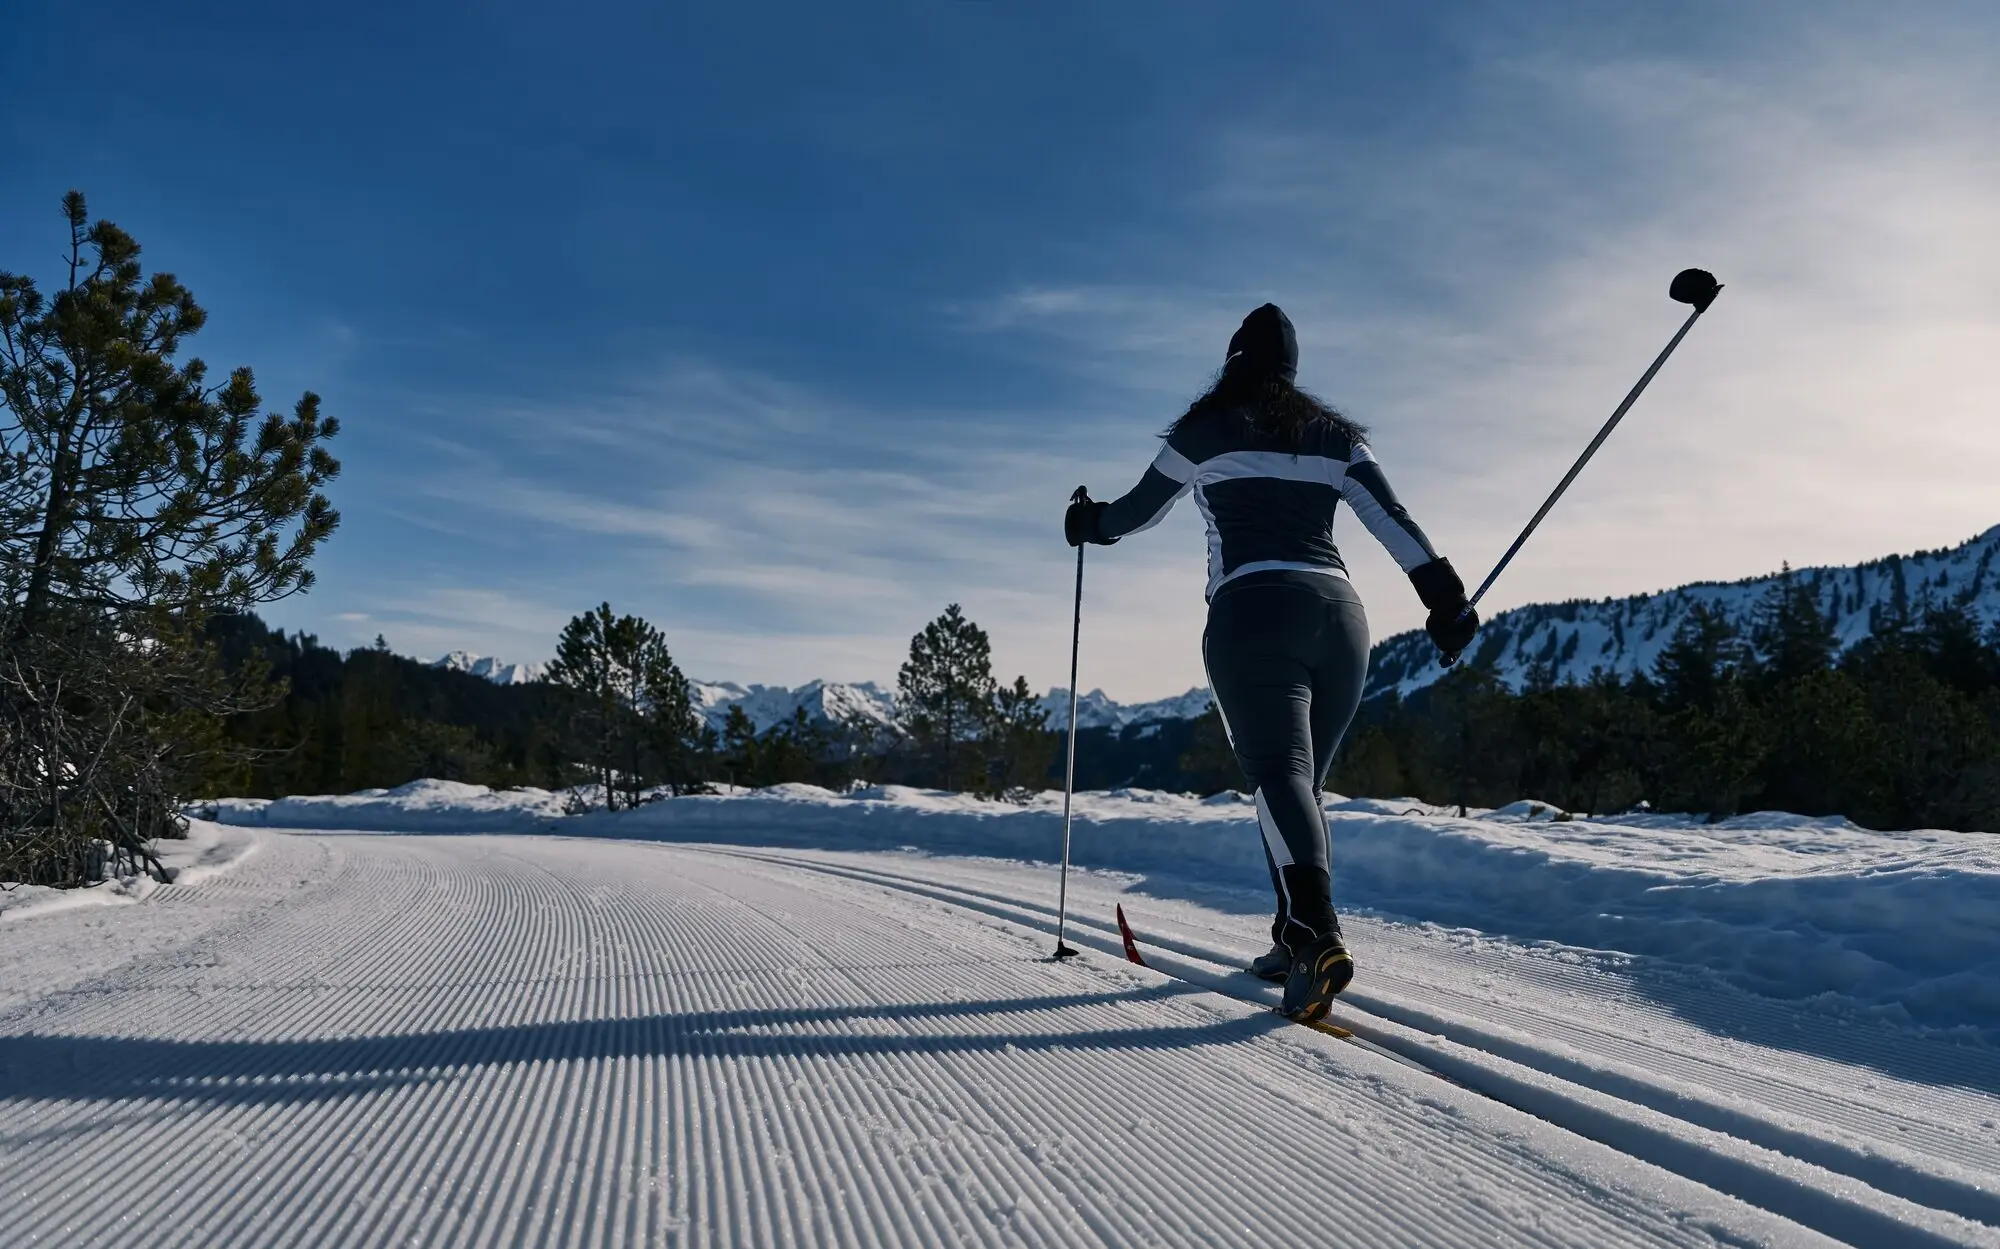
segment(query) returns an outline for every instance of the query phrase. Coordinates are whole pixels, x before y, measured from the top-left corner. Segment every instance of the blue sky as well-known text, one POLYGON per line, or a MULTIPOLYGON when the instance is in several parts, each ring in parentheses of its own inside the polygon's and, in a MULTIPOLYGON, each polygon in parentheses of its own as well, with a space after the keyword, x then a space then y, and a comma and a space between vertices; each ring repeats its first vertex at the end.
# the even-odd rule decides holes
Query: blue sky
MULTIPOLYGON (((1303 382, 1374 428, 1377 455, 1436 543, 1476 579, 1680 320, 1663 288, 1684 264, 1712 267, 1730 289, 1492 597, 1493 605, 1626 593, 1956 542, 2000 521, 2000 84, 2000 11, 1989 5, 1218 5, 937 0, 897 5, 376 5, 15 3, 0 24, 0 267, 55 277, 61 192, 74 185, 193 287, 212 315, 195 349, 216 365, 253 364, 274 407, 312 387, 343 420, 342 529, 319 562, 320 586, 267 615, 333 643, 544 658, 565 618, 603 599, 656 621, 693 674, 746 681, 892 678, 913 631, 952 600, 993 632, 997 666, 1046 687, 1066 677, 1070 553, 1057 537, 1063 498, 1080 481, 1105 498, 1136 481, 1157 432, 1205 384, 1242 312, 1274 298, 1299 324, 1303 382)), ((1131 700, 1199 683, 1201 542, 1192 510, 1091 560, 1084 681, 1131 700)), ((1379 636, 1419 622, 1415 596, 1350 518, 1339 533, 1379 636)))

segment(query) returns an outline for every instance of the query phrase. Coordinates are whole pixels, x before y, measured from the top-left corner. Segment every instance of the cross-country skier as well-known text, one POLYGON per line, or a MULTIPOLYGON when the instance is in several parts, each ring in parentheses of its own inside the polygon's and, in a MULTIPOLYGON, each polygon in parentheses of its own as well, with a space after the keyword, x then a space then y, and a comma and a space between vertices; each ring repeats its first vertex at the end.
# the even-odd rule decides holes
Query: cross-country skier
POLYGON ((1209 680, 1234 751, 1251 786, 1277 901, 1273 949, 1252 964, 1254 974, 1285 983, 1282 1011, 1301 1022, 1319 1020, 1354 974, 1330 895, 1329 842, 1319 796, 1333 757, 1361 701, 1369 644, 1365 614, 1332 537, 1337 504, 1344 499, 1406 572, 1429 613, 1426 628, 1441 651, 1455 654, 1468 646, 1478 626, 1459 577, 1399 503, 1365 442, 1365 430, 1296 385, 1297 349, 1293 326, 1278 306, 1266 304, 1249 314, 1231 339, 1219 379, 1167 430, 1159 453, 1136 487, 1113 503, 1078 499, 1064 517, 1068 542, 1109 544, 1159 523, 1179 498, 1192 492, 1208 527, 1208 617, 1202 648, 1209 680))

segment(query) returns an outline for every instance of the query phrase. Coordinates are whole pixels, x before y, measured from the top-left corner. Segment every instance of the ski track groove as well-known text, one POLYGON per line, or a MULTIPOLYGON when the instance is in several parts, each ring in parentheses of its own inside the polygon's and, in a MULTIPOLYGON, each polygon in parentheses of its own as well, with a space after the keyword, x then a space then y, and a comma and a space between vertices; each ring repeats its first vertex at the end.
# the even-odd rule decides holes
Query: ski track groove
MULTIPOLYGON (((1452 1034, 1454 1039, 1608 1094, 1848 1175, 1905 1199, 1990 1224, 2000 1224, 2000 1199, 1989 1178, 2000 1169, 2000 1134, 1984 1142, 1942 1127, 1965 1116, 1968 1103, 1983 1104, 1987 1120, 2000 1117, 2000 1099, 1965 1085, 1973 1070, 1985 1069, 1987 1088, 2000 1087, 2000 1063, 1970 1051, 1956 1070, 1932 1060, 1920 1064, 1953 1094, 1906 1079, 1881 1081, 1896 1085, 1896 1095, 1864 1103, 1828 1084, 1764 1064, 1753 1072, 1697 1051, 1633 1040, 1592 1019, 1453 993, 1396 970, 1411 965, 1406 951, 1391 949, 1380 960, 1388 989, 1363 988, 1348 995, 1356 1006, 1423 1032, 1452 1034), (1744 1104, 1756 1104, 1769 1114, 1747 1114, 1744 1104)), ((1578 969, 1544 959, 1500 958, 1475 944, 1464 959, 1515 981, 1539 981, 1553 993, 1583 997, 1603 1013, 1602 986, 1583 986, 1578 969)), ((1747 994, 1731 994, 1731 1014, 1797 1026, 1797 1016, 1747 994)), ((1206 939, 1221 939, 1239 955, 1228 935, 1202 926, 1206 939)), ((1717 1038, 1713 1050, 1730 1054, 1732 1041, 1717 1038)), ((1823 1070, 1828 1064, 1813 1058, 1802 1065, 1823 1070)), ((1861 1052, 1879 1051, 1871 1036, 1861 1052)))
MULTIPOLYGON (((1020 1132, 1007 1127, 1007 1115, 998 1110, 984 1091, 987 1084, 963 1071, 959 1057, 953 1054, 938 1065, 938 1069, 950 1074, 961 1091, 978 1103, 995 1125, 1007 1133, 1017 1150, 1029 1155, 1034 1147, 1020 1132)), ((1133 1238, 1145 1235, 1157 1235, 1157 1228, 1143 1229, 1134 1225, 1108 1226, 1098 1217, 1096 1231, 1109 1243, 1133 1243, 1133 1238)), ((882 1000, 865 985, 835 964, 829 969, 843 976, 855 991, 880 1004, 882 1000)), ((1208 1153, 1199 1159, 1205 1164, 1200 1172, 1205 1175, 1213 1174, 1226 1160, 1208 1153)), ((1035 1107, 1031 1104, 1026 1107, 1026 1114, 1037 1119, 1037 1129, 1054 1136, 1057 1128, 1035 1114, 1035 1107)), ((948 988, 949 984, 921 983, 914 986, 920 995, 948 988)), ((1080 1192, 1066 1193, 1081 1211, 1095 1211, 1094 1204, 1079 1200, 1080 1192)), ((1239 1150, 1225 1157, 1230 1163, 1243 1156, 1260 1157, 1259 1153, 1239 1150)), ((1176 1228, 1183 1235, 1194 1235, 1194 1229, 1183 1223, 1176 1228)), ((898 1025, 908 1035, 918 1035, 903 1020, 898 1025)), ((917 1072, 919 1078, 929 1078, 929 1068, 917 1072)), ((1253 1174, 1236 1177, 1242 1181, 1255 1181, 1253 1174)), ((991 1191, 981 1194, 990 1201, 998 1199, 991 1191)), ((964 950, 963 944, 947 938, 954 945, 964 950)), ((1259 1149, 1268 1147, 1268 1142, 1258 1142, 1259 1149)), ((1022 1112, 1016 1110, 1015 1117, 1022 1117, 1022 1112)))
POLYGON ((1122 965, 1046 964, 1039 932, 849 874, 844 882, 823 863, 680 846, 529 838, 266 837, 247 866, 130 908, 186 923, 131 956, 0 1009, 0 1047, 27 1040, 46 1093, 17 1087, 0 1051, 0 1242, 28 1244, 1157 1244, 1386 1243, 1570 1246, 1830 1243, 1819 1235, 1569 1139, 1364 1051, 1122 965), (76 1067, 76 1054, 132 1054, 104 1085, 76 1067), (44 1042, 75 1037, 68 1071, 44 1042), (116 1176, 116 1200, 86 1198, 116 1176))
MULTIPOLYGON (((1543 1048, 1536 1038, 1504 1035, 1460 1017, 1419 1012, 1365 991, 1343 995, 1343 1003, 1429 1036, 1447 1032, 1462 1046, 1519 1064, 1596 1093, 1749 1142, 1784 1157, 1795 1157, 1785 1146, 1803 1142, 1803 1160, 1842 1179, 1870 1185, 1886 1177, 1883 1189, 1922 1209, 1939 1210, 1990 1230, 1996 1197, 1977 1177, 1940 1177, 1921 1172, 1906 1180, 1891 1158, 1886 1169, 1881 1158, 1747 1115, 1735 1107, 1705 1108, 1697 1097, 1662 1092, 1658 1079, 1628 1071, 1605 1071, 1543 1048)), ((813 867, 852 879, 913 893, 950 906, 951 894, 999 909, 987 912, 1023 922, 1053 921, 1055 908, 961 883, 907 877, 887 869, 799 857, 786 852, 716 847, 718 852, 773 865, 813 867)), ((1862 1209, 1850 1205, 1844 1214, 1809 1190, 1803 1194, 1779 1193, 1796 1210, 1812 1210, 1822 1228, 1845 1224, 1868 1244, 1947 1243, 1936 1231, 1895 1224, 1893 1218, 1881 1218, 1873 1229, 1855 1217, 1862 1209)), ((1220 972, 1234 971, 1247 959, 1241 953, 1154 935, 1148 939, 1153 948, 1211 964, 1220 972)), ((1121 937, 1113 923, 1072 914, 1070 926, 1116 957, 1122 957, 1121 937)), ((1576 1129, 1603 1114, 1578 1102, 1573 1112, 1557 1115, 1576 1129)), ((1650 1146, 1655 1155, 1686 1155, 1693 1146, 1676 1140, 1650 1146)), ((1691 1169, 1685 1161, 1677 1170, 1701 1181, 1716 1173, 1713 1163, 1691 1169)), ((1533 1100, 1547 1107, 1562 1094, 1538 1088, 1533 1100)), ((1434 1063, 1437 1058, 1418 1053, 1410 1056, 1434 1063)))
MULTIPOLYGON (((842 977, 853 991, 876 1005, 889 1005, 855 977, 830 960, 825 959, 820 951, 804 945, 804 953, 820 961, 822 969, 842 977)), ((783 938, 789 938, 792 930, 790 926, 758 908, 739 903, 760 917, 783 938)), ((957 1161, 974 1168, 974 1173, 987 1171, 993 1165, 991 1161, 983 1161, 976 1156, 968 1158, 961 1153, 957 1161)), ((1002 1200, 985 1181, 989 1178, 982 1174, 981 1197, 989 1203, 989 1209, 1002 1200)), ((920 1101, 910 1108, 934 1125, 937 1119, 931 1105, 920 1101)), ((974 1098, 978 1098, 978 1090, 954 1071, 954 1076, 962 1091, 974 1098)), ((1016 1181, 1032 1184, 1039 1176, 1016 1173, 1016 1181)), ((906 1024, 899 1021, 898 1025, 905 1035, 917 1035, 906 1024)), ((953 1140, 954 1153, 958 1152, 954 1134, 943 1133, 939 1139, 953 1140)), ((919 1069, 915 1074, 920 1079, 929 1077, 929 1070, 919 1069)), ((962 952, 971 953, 955 941, 948 939, 949 943, 959 947, 962 952)), ((995 1116, 996 1124, 1004 1128, 1004 1119, 995 1116)), ((1021 1148, 1017 1135, 1014 1141, 1016 1148, 1021 1148)), ((939 1211, 939 1218, 949 1217, 945 1212, 939 1211)), ((1089 1206, 1079 1205, 1079 1209, 1088 1210, 1089 1206)))
MULTIPOLYGON (((1206 1151, 1200 1159, 1204 1164, 1197 1173, 1211 1177, 1224 1170, 1238 1170, 1232 1179, 1234 1185, 1253 1185, 1268 1178, 1268 1169, 1273 1141, 1239 1137, 1231 1142, 1232 1147, 1220 1152, 1206 1151), (1246 1159, 1263 1165, 1241 1168, 1240 1164, 1246 1159)), ((1443 1152, 1458 1156, 1461 1167, 1475 1166, 1478 1160, 1467 1151, 1458 1150, 1448 1140, 1442 1147, 1443 1152)), ((1143 1101, 1146 1089, 1121 1089, 1126 1105, 1143 1101)), ((1103 1076, 1113 1081, 1128 1068, 1126 1064, 1114 1064, 1103 1076)), ((1119 1229, 1119 1237, 1106 1237, 1113 1243, 1131 1243, 1123 1238, 1134 1233, 1128 1229, 1119 1229)), ((1289 1089, 1273 1086, 1270 1091, 1290 1101, 1289 1089)), ((1409 1200, 1425 1200, 1430 1194, 1409 1190, 1409 1200)), ((1215 1125, 1203 1124, 1201 1129, 1212 1136, 1218 1130, 1215 1125)), ((1099 1146, 1109 1145, 1115 1149, 1117 1143, 1100 1141, 1099 1146)), ((978 1095, 979 1085, 971 1085, 974 1095, 978 1095)), ((1035 1108, 1030 1104, 1028 1111, 1031 1115, 1035 1108)), ((1212 1191, 1213 1185, 1204 1185, 1212 1191)))
MULTIPOLYGON (((155 1122, 153 1130, 140 1143, 140 1156, 163 1157, 171 1155, 164 1145, 176 1136, 208 1137, 229 1112, 219 1103, 199 1112, 193 1123, 176 1124, 171 1113, 162 1114, 155 1122)), ((165 1203, 164 1190, 171 1186, 175 1178, 171 1170, 159 1170, 146 1175, 128 1194, 132 1205, 143 1205, 148 1198, 165 1203)), ((95 1221, 87 1220, 75 1229, 84 1236, 95 1238, 101 1235, 104 1221, 121 1217, 115 1206, 103 1206, 94 1211, 95 1221)), ((118 1137, 107 1133, 101 1140, 101 1152, 94 1151, 83 1159, 94 1174, 104 1154, 122 1151, 118 1137)), ((106 1014, 110 995, 95 993, 92 1014, 106 1014)), ((180 1243, 203 1243, 202 1228, 190 1228, 180 1239, 180 1243)), ((182 998, 178 1002, 184 1011, 198 1011, 198 999, 182 998)), ((144 1103, 171 1112, 174 1103, 165 1098, 144 1103)), ((144 972, 136 971, 125 978, 128 986, 146 980, 144 972)), ((254 1079, 255 1070, 244 1074, 254 1079)), ((254 923, 253 930, 264 926, 254 923)))
MULTIPOLYGON (((914 887, 925 890, 943 889, 956 891, 1025 911, 1040 911, 1044 917, 1053 918, 1052 909, 1004 895, 981 891, 958 885, 940 886, 931 881, 919 882, 892 876, 883 879, 891 887, 914 887)), ((1878 1219, 1871 1233, 1866 1220, 1853 1230, 1865 1232, 1864 1239, 1868 1244, 1899 1245, 1909 1239, 1940 1243, 1936 1235, 1927 1229, 1923 1231, 1878 1219)), ((1156 939, 1151 943, 1156 947, 1215 963, 1217 970, 1228 970, 1242 961, 1234 952, 1223 954, 1209 948, 1189 948, 1170 939, 1156 939)), ((1073 926, 1091 933, 1097 944, 1116 955, 1118 938, 1114 925, 1086 918, 1072 920, 1073 926)), ((1435 1019, 1404 1020, 1390 1010, 1377 1012, 1393 1021, 1411 1026, 1428 1035, 1440 1032, 1443 1026, 1451 1026, 1455 1034, 1468 1031, 1460 1021, 1443 1022, 1435 1019)), ((1853 1222, 1853 1215, 1861 1211, 1850 1206, 1845 1216, 1834 1210, 1821 1209, 1815 1218, 1824 1226, 1853 1222)), ((1575 1113, 1559 1114, 1559 1118, 1574 1124, 1601 1117, 1601 1113, 1578 1106, 1575 1113)), ((1564 1064, 1558 1056, 1552 1063, 1547 1055, 1528 1053, 1527 1057, 1544 1059, 1543 1067, 1554 1065, 1559 1079, 1564 1064)), ((1675 1141, 1665 1145, 1665 1153, 1687 1155, 1688 1149, 1684 1142, 1675 1141)), ((1803 1208, 1824 1207, 1826 1203, 1808 1191, 1803 1208)), ((1532 1090, 1536 1104, 1548 1105, 1548 1093, 1543 1090, 1532 1090)), ((1476 1028, 1466 1045, 1478 1050, 1481 1038, 1476 1028)), ((1355 994, 1356 1005, 1375 1005, 1365 995, 1355 994)), ((853 872, 855 879, 866 879, 867 868, 853 872)), ((1801 1208, 1798 1198, 1787 1198, 1794 1209, 1801 1208)), ((1520 1054, 1506 1054, 1510 1060, 1519 1061, 1520 1054)), ((784 862, 780 854, 766 861, 784 862)), ((1705 1173, 1713 1173, 1713 1166, 1700 1168, 1705 1173)), ((1656 1155, 1662 1151, 1656 1144, 1652 1149, 1656 1155)), ((1628 1132, 1614 1134, 1630 1137, 1628 1132)))
MULTIPOLYGON (((370 1143, 384 1139, 383 1127, 401 1121, 422 1095, 416 1081, 405 1081, 358 1112, 358 1121, 343 1133, 326 1132, 312 1170, 323 1178, 311 1191, 297 1194, 298 1222, 307 1227, 319 1226, 315 1205, 336 1199, 348 1175, 367 1163, 401 1180, 385 1194, 378 1190, 334 1217, 334 1231, 351 1230, 361 1238, 398 1204, 414 1176, 409 1162, 437 1127, 434 1119, 425 1130, 390 1139, 391 1151, 379 1158, 370 1156, 367 1144, 329 1166, 322 1156, 330 1149, 324 1141, 352 1139, 370 1143)), ((393 947, 426 950, 448 929, 447 918, 456 908, 449 905, 415 912, 414 929, 392 926, 370 953, 393 947)), ((367 1034, 388 1026, 395 1016, 392 1006, 400 995, 391 989, 375 994, 375 1010, 359 1019, 356 1030, 367 1034)), ((388 1053, 387 1070, 405 1070, 400 1058, 416 1049, 414 1037, 388 1053)), ((373 963, 358 968, 363 985, 377 978, 382 970, 373 963)), ((448 902, 461 886, 459 880, 445 880, 448 902)))

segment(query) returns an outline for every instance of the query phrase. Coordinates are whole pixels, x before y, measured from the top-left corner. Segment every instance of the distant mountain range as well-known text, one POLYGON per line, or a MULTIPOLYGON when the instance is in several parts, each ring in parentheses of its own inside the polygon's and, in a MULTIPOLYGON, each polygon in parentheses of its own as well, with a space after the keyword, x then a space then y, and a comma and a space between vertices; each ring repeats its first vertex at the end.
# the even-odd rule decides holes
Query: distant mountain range
MULTIPOLYGON (((759 732, 789 720, 803 707, 812 722, 831 722, 860 718, 887 726, 895 721, 895 693, 874 682, 847 683, 815 680, 798 687, 701 681, 693 682, 696 707, 707 723, 720 731, 732 707, 740 705, 759 732)), ((1196 688, 1176 697, 1137 704, 1120 704, 1098 689, 1079 698, 1078 722, 1081 727, 1120 730, 1132 725, 1200 717, 1211 700, 1206 688, 1196 688)), ((431 665, 466 672, 504 685, 544 679, 548 665, 511 663, 454 650, 431 665)), ((1067 723, 1068 691, 1059 687, 1042 698, 1052 725, 1067 723)))
MULTIPOLYGON (((895 693, 873 682, 843 683, 815 680, 795 689, 762 685, 744 686, 729 682, 696 682, 695 691, 698 707, 711 725, 721 728, 732 706, 740 705, 759 731, 791 719, 801 707, 812 721, 821 722, 861 718, 886 726, 895 722, 895 693)), ((1121 704, 1096 689, 1079 698, 1078 722, 1081 727, 1121 730, 1130 725, 1200 717, 1211 701, 1207 689, 1195 688, 1178 697, 1137 704, 1121 704)), ((1068 710, 1068 690, 1057 688, 1040 700, 1050 713, 1050 725, 1066 725, 1068 710)))
MULTIPOLYGON (((1539 668, 1558 681, 1585 680, 1598 668, 1624 676, 1649 669, 1686 614, 1699 602, 1747 625, 1757 605, 1786 573, 1726 583, 1698 583, 1648 595, 1525 606, 1500 613, 1484 624, 1470 660, 1492 665, 1503 681, 1518 689, 1539 668)), ((1798 569, 1787 574, 1813 588, 1843 648, 1873 633, 1884 621, 1919 610, 1927 603, 1959 603, 1990 626, 2000 621, 2000 525, 1954 548, 1890 557, 1853 566, 1798 569)), ((732 706, 740 705, 759 731, 788 720, 802 707, 814 722, 861 717, 887 725, 895 719, 895 693, 874 682, 844 683, 816 680, 795 688, 695 681, 697 708, 719 730, 732 706)), ((1442 677, 1435 649, 1420 629, 1382 639, 1373 649, 1367 695, 1410 694, 1442 677)), ((1096 689, 1079 698, 1078 726, 1113 730, 1200 717, 1212 701, 1208 689, 1198 687, 1172 698, 1122 705, 1096 689)), ((455 650, 433 665, 469 672, 504 685, 544 679, 547 664, 512 664, 455 650)), ((1056 687, 1042 699, 1054 727, 1066 724, 1069 691, 1056 687)))
POLYGON ((844 683, 815 680, 794 689, 756 684, 745 686, 730 682, 693 682, 697 708, 711 726, 720 731, 732 707, 739 705, 759 732, 791 719, 803 707, 809 720, 822 723, 860 719, 886 726, 895 722, 894 694, 873 682, 844 683))
MULTIPOLYGON (((1492 665, 1503 680, 1518 689, 1536 668, 1544 667, 1557 682, 1585 680, 1599 668, 1626 677, 1649 669, 1694 605, 1704 604, 1747 626, 1757 606, 1786 574, 1813 589, 1843 650, 1873 633, 1882 623, 1920 610, 1926 604, 1959 604, 1990 626, 2000 619, 2000 525, 1956 547, 1882 559, 1852 566, 1816 567, 1726 583, 1704 582, 1646 595, 1525 606, 1500 613, 1484 624, 1468 660, 1492 665)), ((1367 695, 1408 694, 1441 678, 1435 649, 1421 630, 1385 638, 1373 648, 1367 695)))

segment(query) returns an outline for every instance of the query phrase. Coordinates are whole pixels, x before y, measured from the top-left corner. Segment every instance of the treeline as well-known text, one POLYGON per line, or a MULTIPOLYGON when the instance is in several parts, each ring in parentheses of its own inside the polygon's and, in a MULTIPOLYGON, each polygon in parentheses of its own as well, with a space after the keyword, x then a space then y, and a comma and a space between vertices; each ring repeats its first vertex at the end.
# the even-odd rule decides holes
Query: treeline
POLYGON ((637 616, 616 614, 607 603, 572 620, 559 638, 547 681, 508 686, 392 654, 383 643, 341 654, 307 635, 272 630, 251 613, 211 619, 207 628, 227 670, 265 674, 281 697, 228 719, 223 732, 235 747, 230 770, 213 777, 214 791, 262 797, 389 787, 426 777, 503 787, 524 785, 577 790, 580 802, 624 808, 663 794, 802 782, 833 788, 888 782, 1016 796, 1048 784, 1059 741, 1023 676, 1004 686, 993 676, 989 637, 954 604, 917 634, 899 674, 896 723, 860 716, 830 722, 809 718, 802 708, 788 722, 759 728, 736 706, 719 725, 706 721, 660 630, 637 616))
POLYGON ((2000 629, 1984 630, 1962 605, 1927 605, 1879 622, 1874 633, 1842 653, 1830 619, 1807 581, 1786 577, 1742 623, 1699 606, 1687 616, 1649 671, 1626 681, 1601 673, 1583 683, 1556 684, 1547 669, 1532 673, 1521 691, 1510 691, 1489 668, 1463 668, 1407 699, 1379 698, 1369 703, 1343 751, 1330 787, 1353 795, 1419 797, 1435 803, 1495 805, 1530 795, 1582 813, 1616 812, 1644 803, 1656 809, 1702 813, 1718 818, 1760 808, 1842 817, 1877 828, 1937 827, 2000 831, 2000 629))
MULTIPOLYGON (((1703 607, 1690 612, 1645 674, 1557 684, 1546 665, 1513 691, 1489 667, 1467 666, 1406 699, 1378 698, 1365 704, 1328 784, 1340 793, 1487 807, 1530 795, 1588 815, 1648 807, 1723 817, 1758 808, 1847 817, 1866 826, 2000 830, 2000 638, 1958 606, 1929 606, 1879 623, 1875 634, 1843 652, 1811 586, 1785 581, 1742 623, 1703 607)), ((286 691, 274 706, 233 717, 226 730, 249 760, 217 790, 263 796, 391 786, 422 777, 576 790, 594 802, 623 807, 658 794, 802 782, 833 788, 887 782, 1015 796, 1062 782, 1062 738, 1021 677, 1004 687, 992 676, 989 638, 954 605, 915 636, 898 680, 898 721, 794 719, 759 729, 737 707, 714 726, 695 712, 690 687, 652 626, 603 606, 570 622, 547 682, 507 687, 370 648, 341 654, 241 615, 210 626, 230 666, 262 666, 286 691)), ((1216 712, 1200 719, 1079 732, 1078 786, 1089 789, 1134 786, 1207 794, 1244 785, 1216 712)))

